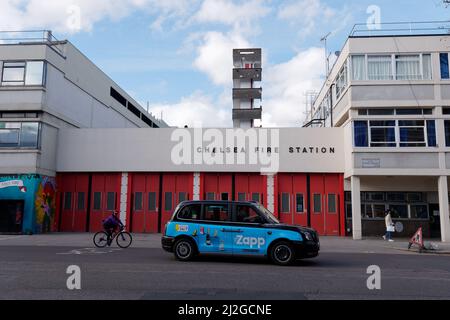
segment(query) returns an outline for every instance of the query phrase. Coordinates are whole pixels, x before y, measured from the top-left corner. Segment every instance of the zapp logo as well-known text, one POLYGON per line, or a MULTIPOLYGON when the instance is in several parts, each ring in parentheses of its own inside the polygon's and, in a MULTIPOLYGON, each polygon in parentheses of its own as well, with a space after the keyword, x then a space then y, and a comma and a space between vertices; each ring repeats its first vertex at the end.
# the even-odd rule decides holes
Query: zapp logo
POLYGON ((252 247, 257 246, 258 249, 265 245, 265 239, 261 237, 255 238, 257 237, 245 237, 241 235, 237 235, 235 239, 236 244, 239 245, 245 245, 251 247, 249 248, 254 248, 252 247))

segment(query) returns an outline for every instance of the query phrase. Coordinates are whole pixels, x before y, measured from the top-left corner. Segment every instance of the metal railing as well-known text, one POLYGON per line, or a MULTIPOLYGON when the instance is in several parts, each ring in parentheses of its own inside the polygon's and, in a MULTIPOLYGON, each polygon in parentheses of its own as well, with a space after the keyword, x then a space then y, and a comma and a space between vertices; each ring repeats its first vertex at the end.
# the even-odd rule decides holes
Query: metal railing
POLYGON ((25 31, 0 31, 0 45, 5 44, 46 44, 50 46, 59 53, 63 56, 63 52, 58 46, 61 42, 53 35, 52 31, 48 30, 29 30, 25 31))
POLYGON ((421 22, 397 22, 374 24, 367 24, 360 23, 355 25, 350 33, 350 37, 379 36, 395 36, 418 35, 429 35, 450 34, 450 21, 425 21, 421 22))

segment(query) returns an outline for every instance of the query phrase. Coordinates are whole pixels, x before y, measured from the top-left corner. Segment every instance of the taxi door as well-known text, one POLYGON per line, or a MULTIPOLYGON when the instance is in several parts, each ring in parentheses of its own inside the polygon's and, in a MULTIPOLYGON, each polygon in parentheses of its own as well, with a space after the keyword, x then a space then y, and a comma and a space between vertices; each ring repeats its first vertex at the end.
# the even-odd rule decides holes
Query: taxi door
POLYGON ((238 255, 265 255, 267 250, 267 236, 269 230, 261 226, 260 221, 261 218, 259 214, 252 206, 243 204, 241 205, 236 205, 236 208, 233 219, 234 224, 232 233, 230 233, 233 241, 233 254, 238 255))
POLYGON ((200 253, 209 253, 232 254, 231 229, 230 223, 231 219, 231 212, 229 204, 205 204, 203 207, 203 221, 205 222, 199 224, 197 238, 198 249, 200 253))

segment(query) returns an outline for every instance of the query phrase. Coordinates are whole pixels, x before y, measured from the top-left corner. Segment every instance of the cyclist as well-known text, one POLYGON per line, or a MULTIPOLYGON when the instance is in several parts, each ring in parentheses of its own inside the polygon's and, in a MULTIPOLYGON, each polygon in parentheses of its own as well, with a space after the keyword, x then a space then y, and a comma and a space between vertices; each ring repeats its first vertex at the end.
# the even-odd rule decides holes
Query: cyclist
POLYGON ((103 227, 108 236, 108 240, 112 238, 112 234, 117 231, 118 227, 123 228, 124 226, 119 217, 118 216, 118 212, 115 210, 113 210, 111 215, 103 221, 103 227))

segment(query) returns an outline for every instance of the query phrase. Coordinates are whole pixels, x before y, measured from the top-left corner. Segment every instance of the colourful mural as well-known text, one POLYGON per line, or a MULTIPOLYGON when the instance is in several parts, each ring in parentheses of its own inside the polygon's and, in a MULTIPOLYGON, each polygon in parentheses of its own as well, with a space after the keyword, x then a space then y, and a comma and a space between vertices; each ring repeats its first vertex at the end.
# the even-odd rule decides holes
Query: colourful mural
POLYGON ((36 228, 42 233, 54 231, 56 230, 55 222, 56 202, 56 183, 54 178, 48 177, 43 177, 39 185, 35 196, 36 228))
POLYGON ((0 175, 0 212, 0 231, 7 232, 21 232, 25 234, 30 234, 55 231, 56 195, 56 185, 55 178, 33 174, 22 174, 20 175, 0 175))

